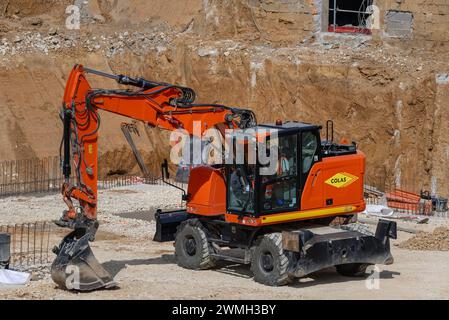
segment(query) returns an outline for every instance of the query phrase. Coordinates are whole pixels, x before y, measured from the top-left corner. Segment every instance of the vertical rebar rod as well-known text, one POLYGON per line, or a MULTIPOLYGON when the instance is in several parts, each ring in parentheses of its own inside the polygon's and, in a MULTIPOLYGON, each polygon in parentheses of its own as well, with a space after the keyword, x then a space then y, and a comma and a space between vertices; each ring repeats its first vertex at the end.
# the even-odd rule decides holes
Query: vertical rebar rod
POLYGON ((12 225, 12 233, 11 231, 12 237, 12 250, 11 254, 14 258, 13 264, 14 263, 15 263, 17 251, 16 248, 16 242, 17 238, 16 231, 16 225, 12 225))
POLYGON ((30 249, 30 223, 28 223, 27 226, 27 265, 31 264, 30 263, 30 252, 31 254, 30 249))
POLYGON ((46 261, 48 264, 49 260, 49 249, 50 237, 51 229, 52 225, 50 224, 48 224, 47 232, 47 236, 46 253, 46 261))
POLYGON ((11 189, 12 183, 12 161, 9 161, 9 186, 8 190, 9 188, 9 193, 11 193, 12 187, 11 189))
POLYGON ((19 264, 22 265, 23 261, 22 262, 23 254, 23 235, 24 229, 23 231, 24 225, 25 224, 22 224, 20 230, 20 247, 19 260, 19 264))
POLYGON ((41 237, 40 254, 40 264, 43 264, 43 241, 44 235, 43 237, 45 230, 45 222, 41 224, 42 227, 41 228, 42 232, 41 230, 41 237))
POLYGON ((33 264, 36 264, 36 226, 37 225, 33 224, 33 264))
POLYGON ((9 234, 10 234, 11 243, 10 244, 10 255, 11 253, 10 265, 13 265, 13 236, 11 232, 10 231, 10 227, 11 226, 7 225, 5 227, 5 232, 9 234))
POLYGON ((20 188, 19 190, 20 185, 19 174, 19 162, 17 159, 15 162, 15 170, 14 174, 15 182, 15 194, 19 194, 20 192, 20 188))

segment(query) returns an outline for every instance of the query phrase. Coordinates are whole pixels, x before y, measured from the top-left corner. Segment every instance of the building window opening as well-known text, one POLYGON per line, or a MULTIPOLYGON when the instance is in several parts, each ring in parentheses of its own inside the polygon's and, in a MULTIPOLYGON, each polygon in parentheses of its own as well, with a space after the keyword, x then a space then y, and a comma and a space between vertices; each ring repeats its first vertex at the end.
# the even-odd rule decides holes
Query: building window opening
POLYGON ((329 17, 328 32, 341 33, 346 33, 371 34, 371 30, 369 26, 368 20, 372 14, 371 7, 373 3, 373 0, 329 0, 329 17))

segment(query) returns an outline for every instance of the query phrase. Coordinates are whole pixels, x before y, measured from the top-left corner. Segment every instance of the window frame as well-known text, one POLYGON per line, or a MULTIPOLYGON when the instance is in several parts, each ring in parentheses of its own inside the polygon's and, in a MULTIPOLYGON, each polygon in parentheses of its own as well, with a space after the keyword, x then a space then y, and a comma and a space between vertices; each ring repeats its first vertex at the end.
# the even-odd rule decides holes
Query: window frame
MULTIPOLYGON (((321 126, 316 128, 304 129, 288 129, 279 131, 278 138, 291 135, 297 135, 297 147, 296 166, 297 170, 296 181, 296 197, 297 201, 296 206, 290 208, 266 210, 263 209, 261 200, 263 195, 260 171, 261 166, 258 160, 255 166, 254 195, 254 213, 234 210, 230 210, 229 206, 230 196, 230 189, 231 165, 226 165, 225 171, 227 183, 226 194, 226 211, 231 214, 236 214, 240 216, 245 216, 258 217, 272 214, 293 212, 301 210, 301 199, 306 182, 311 170, 316 163, 321 162, 323 158, 322 151, 322 145, 320 133, 321 126), (312 132, 317 140, 317 147, 312 164, 309 170, 306 174, 303 174, 302 153, 302 133, 312 132)), ((289 176, 278 179, 282 181, 286 179, 290 180, 295 178, 295 176, 289 176)))
MULTIPOLYGON (((372 35, 372 30, 364 26, 359 26, 355 25, 349 26, 337 26, 337 20, 338 12, 345 13, 354 14, 367 14, 366 11, 360 11, 345 9, 340 9, 337 2, 340 0, 328 0, 324 5, 328 4, 327 5, 327 10, 328 14, 326 18, 327 23, 327 27, 326 31, 331 33, 340 34, 357 34, 372 35), (330 19, 332 19, 332 23, 331 25, 330 19), (334 2, 332 7, 332 1, 334 2)), ((373 2, 369 5, 372 5, 374 1, 370 1, 373 2)), ((362 3, 365 0, 361 0, 362 3)), ((368 3, 366 7, 369 7, 368 3)), ((368 20, 365 18, 365 22, 368 20)))

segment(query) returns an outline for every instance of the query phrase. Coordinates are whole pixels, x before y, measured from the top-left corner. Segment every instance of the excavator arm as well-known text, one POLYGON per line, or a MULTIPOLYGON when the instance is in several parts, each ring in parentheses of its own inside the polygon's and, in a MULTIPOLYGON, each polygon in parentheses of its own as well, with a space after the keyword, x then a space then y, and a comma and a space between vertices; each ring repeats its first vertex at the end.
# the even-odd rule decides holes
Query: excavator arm
POLYGON ((171 131, 182 129, 190 135, 201 136, 208 128, 216 128, 224 135, 225 129, 246 128, 256 126, 256 118, 252 111, 218 105, 194 104, 196 94, 192 89, 166 83, 149 81, 142 78, 133 78, 122 75, 113 75, 86 68, 81 65, 76 65, 71 72, 66 85, 61 116, 64 125, 61 152, 64 181, 62 188, 63 199, 69 208, 56 223, 60 226, 74 229, 54 251, 59 254, 52 267, 52 276, 54 281, 63 287, 67 287, 67 266, 72 265, 83 270, 81 280, 93 283, 83 289, 90 290, 108 286, 113 280, 95 259, 88 245, 88 241, 93 241, 98 228, 97 215, 98 196, 97 192, 98 176, 98 140, 101 122, 100 110, 144 122, 149 126, 171 131), (93 89, 87 79, 88 74, 112 79, 128 89, 93 89), (75 183, 70 181, 73 174, 75 183), (196 121, 201 126, 195 125, 196 121), (79 206, 74 205, 78 202, 79 206))
POLYGON ((220 105, 207 105, 193 104, 196 95, 192 89, 164 83, 151 82, 140 78, 136 79, 120 75, 111 75, 76 65, 72 71, 68 80, 64 96, 62 117, 64 126, 63 148, 64 146, 63 169, 65 180, 62 190, 64 201, 68 206, 68 210, 65 220, 75 219, 77 214, 72 199, 78 200, 80 205, 78 214, 82 214, 88 220, 96 220, 98 169, 98 137, 101 121, 99 110, 109 112, 137 120, 143 121, 149 126, 171 131, 183 128, 189 135, 202 135, 208 128, 218 128, 224 135, 224 130, 230 128, 246 128, 255 125, 255 116, 251 111, 233 108, 220 105), (92 89, 86 77, 87 73, 114 79, 120 84, 139 88, 133 91, 126 89, 92 89), (75 184, 70 183, 70 178, 72 171, 75 176, 75 184), (200 130, 194 130, 194 122, 200 123, 200 130))

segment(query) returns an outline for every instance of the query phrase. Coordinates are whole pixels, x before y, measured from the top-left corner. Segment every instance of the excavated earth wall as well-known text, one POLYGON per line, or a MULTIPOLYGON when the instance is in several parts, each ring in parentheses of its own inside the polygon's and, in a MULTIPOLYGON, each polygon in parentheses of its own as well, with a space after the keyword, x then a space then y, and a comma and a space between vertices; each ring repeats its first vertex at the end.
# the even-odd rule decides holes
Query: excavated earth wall
MULTIPOLYGON (((442 195, 449 195, 447 183, 449 150, 448 118, 449 72, 447 65, 447 6, 437 0, 414 5, 408 2, 378 1, 383 24, 387 10, 413 11, 413 37, 409 39, 390 38, 385 30, 377 30, 372 36, 323 34, 323 1, 229 1, 204 0, 190 1, 135 0, 127 1, 59 1, 3 0, 0 7, 0 160, 10 160, 58 154, 62 126, 58 113, 66 79, 72 66, 77 63, 108 72, 143 76, 149 79, 186 85, 196 90, 199 102, 219 103, 249 108, 255 111, 261 124, 280 118, 325 124, 327 119, 334 120, 338 139, 357 141, 367 156, 367 182, 380 187, 393 184, 408 186, 416 191, 428 189, 442 195), (80 30, 69 30, 65 27, 66 7, 74 3, 80 5, 81 25, 80 30)), ((119 172, 139 172, 120 130, 120 123, 129 119, 102 113, 100 170, 102 176, 119 172)), ((139 125, 141 136, 136 141, 152 171, 158 172, 159 164, 169 153, 168 134, 139 125)), ((102 79, 93 81, 96 87, 114 87, 115 83, 102 79)))

